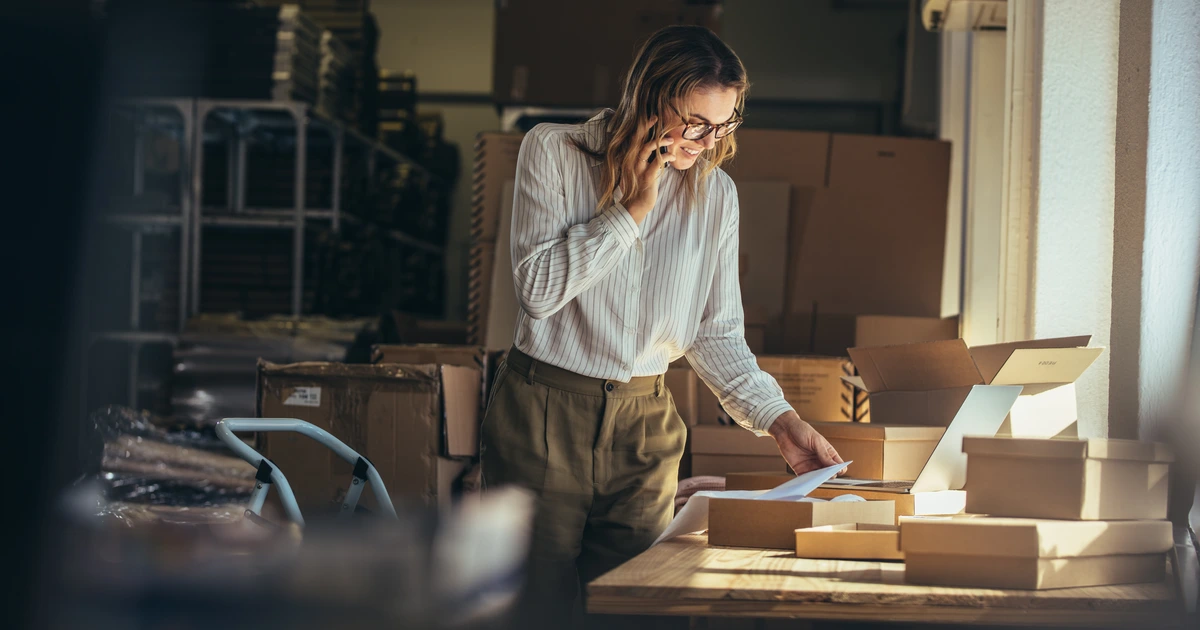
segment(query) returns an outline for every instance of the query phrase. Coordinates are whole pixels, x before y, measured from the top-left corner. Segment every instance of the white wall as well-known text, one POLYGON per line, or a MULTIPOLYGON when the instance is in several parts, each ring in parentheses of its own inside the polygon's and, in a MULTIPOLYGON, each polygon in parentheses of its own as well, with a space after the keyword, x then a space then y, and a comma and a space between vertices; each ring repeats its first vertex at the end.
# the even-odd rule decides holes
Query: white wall
MULTIPOLYGON (((1036 209, 1032 247, 1033 265, 1029 299, 1031 308, 1030 335, 1039 338, 1092 333, 1094 345, 1107 346, 1111 327, 1114 208, 1114 182, 1119 4, 1116 0, 1044 0, 1039 150, 1036 209)), ((1105 353, 1078 382, 1080 435, 1106 436, 1108 428, 1109 353, 1105 353)))
POLYGON ((1177 410, 1177 398, 1188 361, 1189 340, 1195 321, 1196 291, 1200 273, 1200 117, 1200 44, 1200 4, 1192 0, 1153 0, 1149 112, 1147 139, 1146 196, 1141 307, 1139 418, 1143 435, 1154 430, 1153 423, 1177 410))

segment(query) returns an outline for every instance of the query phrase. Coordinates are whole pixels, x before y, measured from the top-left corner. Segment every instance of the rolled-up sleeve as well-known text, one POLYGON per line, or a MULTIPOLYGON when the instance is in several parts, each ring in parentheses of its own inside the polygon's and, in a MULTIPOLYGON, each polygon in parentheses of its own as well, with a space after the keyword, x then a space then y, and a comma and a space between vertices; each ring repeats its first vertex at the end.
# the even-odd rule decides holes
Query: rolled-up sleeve
POLYGON ((532 318, 541 319, 556 313, 572 300, 612 272, 638 239, 640 232, 639 226, 621 204, 615 203, 586 223, 569 226, 567 201, 562 170, 566 151, 576 150, 566 145, 563 135, 550 135, 548 125, 539 125, 530 131, 523 140, 518 157, 513 206, 511 245, 515 290, 521 307, 532 318))
POLYGON ((793 410, 775 379, 760 368, 745 339, 744 317, 738 272, 739 222, 736 188, 728 180, 721 202, 726 204, 726 216, 721 229, 717 264, 711 291, 704 309, 697 338, 685 355, 697 373, 719 399, 725 409, 738 424, 763 436, 779 415, 793 410))

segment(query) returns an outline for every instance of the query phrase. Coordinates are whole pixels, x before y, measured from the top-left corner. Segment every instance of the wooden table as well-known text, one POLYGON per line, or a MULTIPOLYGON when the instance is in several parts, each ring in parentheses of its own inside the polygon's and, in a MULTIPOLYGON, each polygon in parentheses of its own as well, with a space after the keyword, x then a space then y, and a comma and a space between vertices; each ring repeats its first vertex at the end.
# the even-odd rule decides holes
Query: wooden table
POLYGON ((930 587, 905 585, 903 563, 843 561, 799 559, 787 551, 708 547, 706 535, 691 535, 660 544, 588 585, 588 611, 594 613, 696 616, 784 617, 817 620, 926 622, 967 624, 1149 628, 1179 626, 1179 608, 1169 583, 1031 591, 930 587))

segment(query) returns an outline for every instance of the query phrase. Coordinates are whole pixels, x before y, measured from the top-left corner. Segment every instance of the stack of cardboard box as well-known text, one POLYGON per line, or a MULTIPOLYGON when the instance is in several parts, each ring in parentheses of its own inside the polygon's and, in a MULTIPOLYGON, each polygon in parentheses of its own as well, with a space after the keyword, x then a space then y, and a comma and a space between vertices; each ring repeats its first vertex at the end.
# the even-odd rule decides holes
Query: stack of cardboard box
POLYGON ((512 341, 512 328, 515 324, 516 302, 512 287, 509 244, 508 225, 500 219, 510 214, 517 161, 523 134, 484 132, 478 135, 475 145, 475 159, 472 180, 471 248, 468 275, 468 343, 484 346, 494 350, 505 350, 512 341), (508 324, 507 339, 489 340, 489 330, 501 330, 508 324), (494 298, 505 302, 496 305, 494 298))
MULTIPOLYGON (((480 413, 486 390, 487 354, 479 347, 426 345, 376 347, 373 365, 315 362, 281 365, 261 361, 258 368, 257 416, 264 418, 294 418, 306 421, 331 433, 370 461, 379 472, 393 502, 448 506, 452 497, 474 485, 467 475, 478 455, 480 413)), ((289 433, 268 433, 259 435, 259 448, 289 479, 301 508, 306 514, 336 511, 351 482, 351 466, 323 447, 303 436, 289 433)), ((371 511, 377 507, 374 496, 364 495, 362 506, 371 511)))
POLYGON ((1165 577, 1166 554, 1173 546, 1172 527, 1166 519, 1168 463, 1172 460, 1163 445, 1124 440, 1062 438, 967 437, 962 445, 968 461, 967 510, 988 516, 966 519, 904 521, 901 526, 901 543, 906 561, 906 582, 918 584, 997 588, 1044 589, 1162 581, 1165 577))

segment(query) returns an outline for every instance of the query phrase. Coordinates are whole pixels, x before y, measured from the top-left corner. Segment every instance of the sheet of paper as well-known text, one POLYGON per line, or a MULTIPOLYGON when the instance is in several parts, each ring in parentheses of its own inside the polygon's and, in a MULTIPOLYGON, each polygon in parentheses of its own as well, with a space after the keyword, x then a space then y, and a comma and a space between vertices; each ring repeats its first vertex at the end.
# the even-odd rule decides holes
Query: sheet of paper
POLYGON ((701 491, 692 496, 653 545, 678 536, 707 530, 708 525, 708 503, 710 498, 764 499, 770 500, 819 501, 806 495, 852 463, 847 462, 811 472, 799 476, 771 490, 741 491, 701 491))

